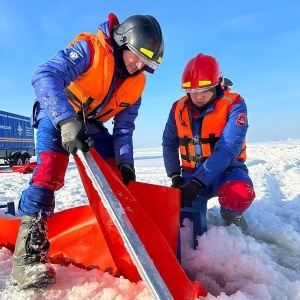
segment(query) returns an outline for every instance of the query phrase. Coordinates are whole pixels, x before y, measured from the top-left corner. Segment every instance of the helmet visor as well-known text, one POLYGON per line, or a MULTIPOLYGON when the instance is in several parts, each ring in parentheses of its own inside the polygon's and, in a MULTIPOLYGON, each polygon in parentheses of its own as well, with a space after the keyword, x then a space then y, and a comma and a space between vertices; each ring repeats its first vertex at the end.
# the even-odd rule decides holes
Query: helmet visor
POLYGON ((203 92, 208 91, 212 89, 218 85, 219 83, 216 84, 204 87, 194 88, 183 88, 182 90, 187 93, 192 93, 203 92))
POLYGON ((154 61, 149 58, 148 58, 133 47, 132 45, 128 44, 127 45, 127 46, 139 59, 149 67, 154 70, 157 70, 160 64, 154 61))

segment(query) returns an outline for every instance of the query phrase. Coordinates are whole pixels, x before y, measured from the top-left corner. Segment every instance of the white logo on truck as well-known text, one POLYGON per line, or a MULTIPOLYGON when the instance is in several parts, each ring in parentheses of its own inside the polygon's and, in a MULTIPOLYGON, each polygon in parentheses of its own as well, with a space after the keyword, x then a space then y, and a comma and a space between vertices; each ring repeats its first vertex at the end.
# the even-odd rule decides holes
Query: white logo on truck
POLYGON ((19 126, 18 124, 17 130, 20 136, 22 135, 23 128, 22 127, 19 122, 19 126))

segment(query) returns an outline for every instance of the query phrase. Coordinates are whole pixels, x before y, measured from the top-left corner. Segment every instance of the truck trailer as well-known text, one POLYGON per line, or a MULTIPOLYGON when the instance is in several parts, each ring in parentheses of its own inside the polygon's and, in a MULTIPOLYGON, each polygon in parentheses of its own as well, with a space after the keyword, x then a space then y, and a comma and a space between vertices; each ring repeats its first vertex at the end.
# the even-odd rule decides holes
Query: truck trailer
POLYGON ((34 130, 31 126, 30 119, 29 117, 24 116, 3 111, 0 110, 0 161, 3 164, 7 164, 11 167, 15 165, 21 165, 26 164, 30 162, 30 158, 35 155, 35 149, 34 130))

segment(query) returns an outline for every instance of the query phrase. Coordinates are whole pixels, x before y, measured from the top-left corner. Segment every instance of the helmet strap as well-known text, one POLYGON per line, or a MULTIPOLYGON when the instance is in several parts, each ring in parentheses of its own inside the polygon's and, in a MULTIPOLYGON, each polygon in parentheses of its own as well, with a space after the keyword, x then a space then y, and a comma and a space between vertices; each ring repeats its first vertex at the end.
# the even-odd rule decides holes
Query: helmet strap
POLYGON ((125 77, 128 77, 132 75, 128 72, 126 67, 124 63, 123 56, 123 51, 126 50, 127 47, 124 45, 121 46, 115 49, 114 54, 114 56, 116 65, 117 73, 125 77))

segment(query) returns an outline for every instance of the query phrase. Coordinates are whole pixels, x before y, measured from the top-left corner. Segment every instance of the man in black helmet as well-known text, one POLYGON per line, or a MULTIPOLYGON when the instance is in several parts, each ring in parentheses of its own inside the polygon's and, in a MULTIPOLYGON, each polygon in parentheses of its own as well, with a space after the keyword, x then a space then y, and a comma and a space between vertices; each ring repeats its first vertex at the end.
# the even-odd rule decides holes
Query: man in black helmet
POLYGON ((19 204, 19 212, 22 217, 13 258, 13 277, 21 288, 25 288, 46 286, 55 282, 56 278, 55 270, 48 260, 49 244, 45 219, 53 215, 55 202, 54 193, 63 186, 70 153, 75 155, 78 149, 87 152, 92 145, 107 162, 119 168, 124 185, 135 180, 132 135, 135 128, 135 122, 141 102, 141 97, 146 81, 144 71, 152 73, 160 66, 164 49, 162 32, 159 24, 154 17, 147 15, 133 15, 120 24, 116 16, 110 13, 107 21, 99 26, 97 35, 89 33, 81 33, 63 50, 59 51, 55 57, 37 67, 31 80, 37 97, 33 109, 32 124, 37 130, 37 165, 31 178, 29 188, 23 191, 19 204), (114 122, 113 134, 109 133, 103 124, 113 117, 114 122))

